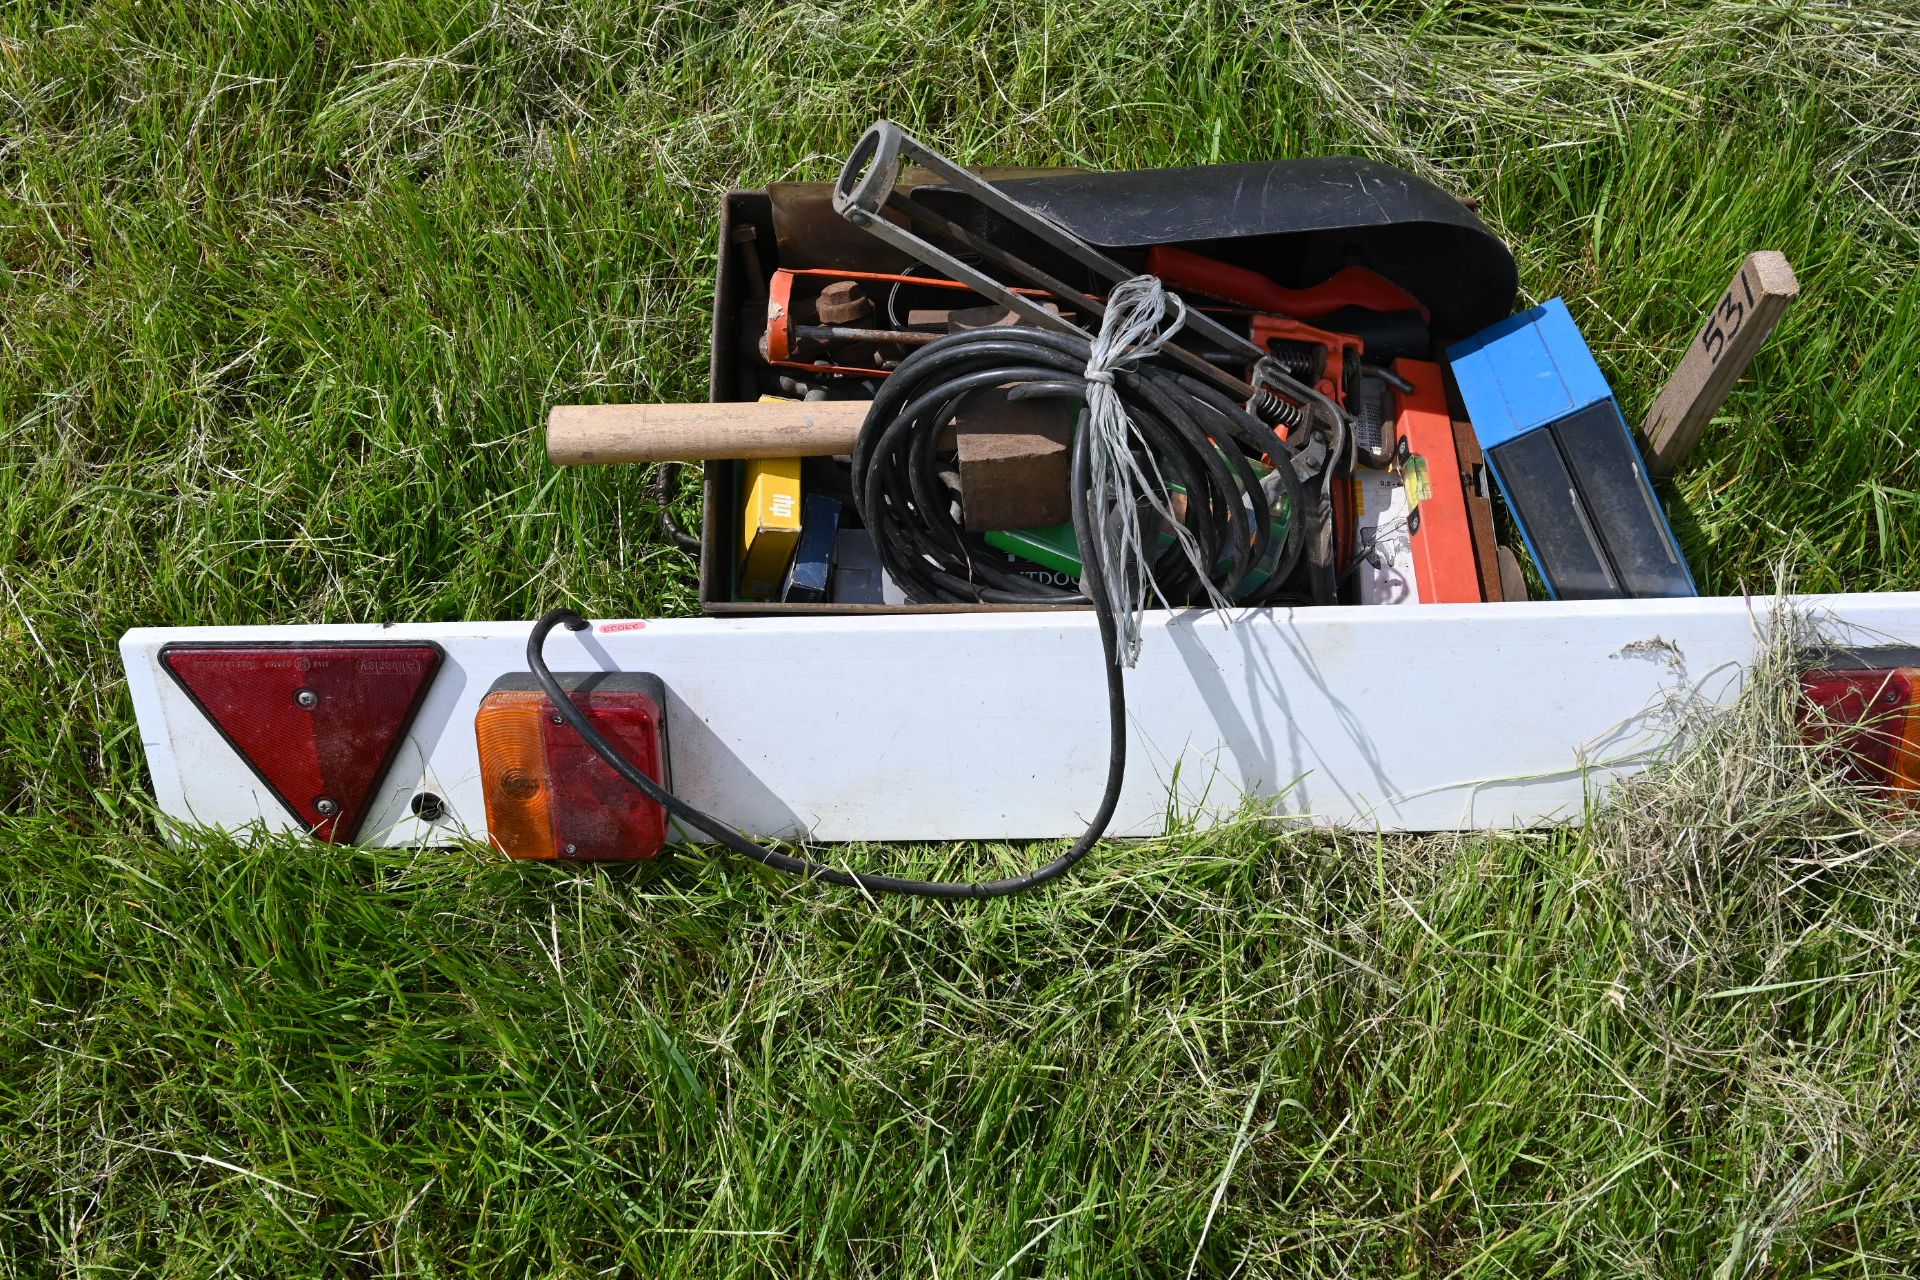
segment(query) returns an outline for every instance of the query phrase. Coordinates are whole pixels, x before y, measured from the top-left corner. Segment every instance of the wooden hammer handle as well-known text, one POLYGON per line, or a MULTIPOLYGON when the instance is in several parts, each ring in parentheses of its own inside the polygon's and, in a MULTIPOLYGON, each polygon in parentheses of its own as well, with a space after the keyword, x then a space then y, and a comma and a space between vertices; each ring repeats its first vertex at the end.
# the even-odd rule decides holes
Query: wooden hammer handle
POLYGON ((870 404, 864 401, 818 401, 702 404, 567 405, 551 409, 546 440, 551 461, 559 465, 820 456, 851 453, 870 404))

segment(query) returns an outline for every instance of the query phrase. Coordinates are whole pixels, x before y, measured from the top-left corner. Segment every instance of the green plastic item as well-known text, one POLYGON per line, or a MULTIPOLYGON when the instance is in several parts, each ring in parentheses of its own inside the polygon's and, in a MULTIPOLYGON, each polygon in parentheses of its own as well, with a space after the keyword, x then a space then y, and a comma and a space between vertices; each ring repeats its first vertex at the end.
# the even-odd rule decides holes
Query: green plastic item
MULTIPOLYGON (((983 536, 989 545, 1077 579, 1082 575, 1084 567, 1072 524, 1068 522, 1051 526, 989 531, 983 536)), ((1265 584, 1279 558, 1292 512, 1283 508, 1273 514, 1268 552, 1248 572, 1241 584, 1242 591, 1256 590, 1265 584)), ((1156 541, 1156 554, 1172 542, 1172 534, 1162 531, 1156 541)), ((1223 557, 1218 566, 1225 567, 1231 557, 1223 557)))
POLYGON ((983 536, 989 545, 1076 579, 1082 575, 1084 568, 1071 522, 1054 525, 1021 529, 989 531, 983 536))
POLYGON ((1285 540, 1292 514, 1290 502, 1283 502, 1277 510, 1271 511, 1270 540, 1267 552, 1247 573, 1240 584, 1240 591, 1247 592, 1258 590, 1266 584, 1278 562, 1285 540))

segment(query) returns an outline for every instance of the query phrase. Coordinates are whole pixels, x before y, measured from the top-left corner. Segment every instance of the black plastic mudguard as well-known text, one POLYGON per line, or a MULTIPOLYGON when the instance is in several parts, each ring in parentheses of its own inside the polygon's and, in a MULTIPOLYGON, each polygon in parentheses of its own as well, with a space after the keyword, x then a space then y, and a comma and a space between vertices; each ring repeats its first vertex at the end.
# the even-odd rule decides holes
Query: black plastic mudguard
MULTIPOLYGON (((1401 285, 1430 308, 1434 333, 1443 341, 1471 334, 1510 314, 1517 289, 1517 268, 1512 254, 1465 203, 1433 184, 1393 166, 1358 157, 1317 157, 1239 164, 1111 172, 1082 172, 1002 179, 995 184, 1097 246, 1117 251, 1174 243, 1259 272, 1288 287, 1309 287, 1346 265, 1365 265, 1401 285)), ((912 198, 939 205, 963 198, 935 187, 919 187, 912 198)))

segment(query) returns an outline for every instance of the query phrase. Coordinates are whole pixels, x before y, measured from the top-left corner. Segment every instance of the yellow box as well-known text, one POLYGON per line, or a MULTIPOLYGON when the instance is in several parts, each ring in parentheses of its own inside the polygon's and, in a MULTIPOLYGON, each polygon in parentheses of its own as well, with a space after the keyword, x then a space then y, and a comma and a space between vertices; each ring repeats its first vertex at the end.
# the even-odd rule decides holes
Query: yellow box
POLYGON ((744 463, 742 494, 742 558, 738 594, 741 599, 776 601, 801 530, 801 459, 756 459, 744 463))

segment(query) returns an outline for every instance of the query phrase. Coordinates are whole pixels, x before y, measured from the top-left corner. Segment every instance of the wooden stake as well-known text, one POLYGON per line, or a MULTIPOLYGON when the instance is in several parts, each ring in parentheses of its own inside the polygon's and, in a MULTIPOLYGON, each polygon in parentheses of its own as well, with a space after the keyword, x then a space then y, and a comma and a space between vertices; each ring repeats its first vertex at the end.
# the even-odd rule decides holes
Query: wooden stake
POLYGON ((1651 446, 1650 470, 1657 476, 1670 475, 1685 458, 1763 341, 1800 289, 1793 271, 1783 253, 1762 251, 1750 254, 1711 311, 1706 322, 1642 424, 1642 434, 1651 446))

